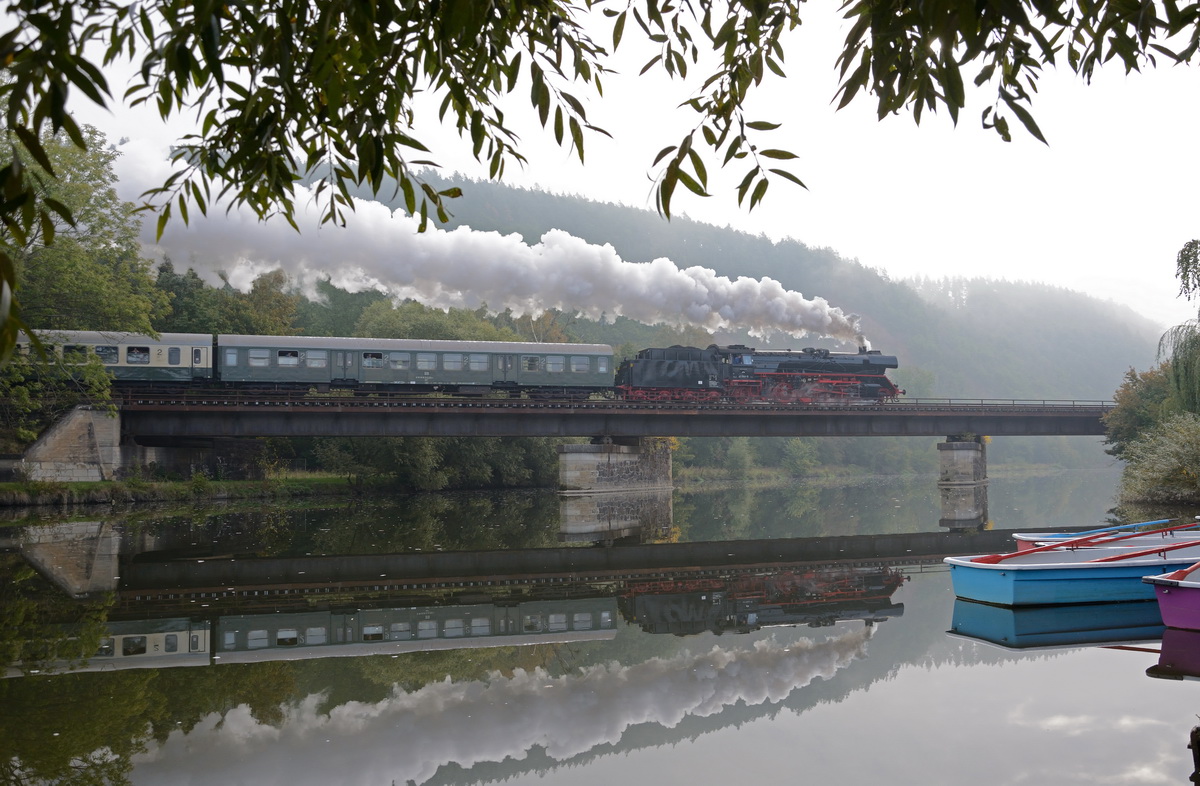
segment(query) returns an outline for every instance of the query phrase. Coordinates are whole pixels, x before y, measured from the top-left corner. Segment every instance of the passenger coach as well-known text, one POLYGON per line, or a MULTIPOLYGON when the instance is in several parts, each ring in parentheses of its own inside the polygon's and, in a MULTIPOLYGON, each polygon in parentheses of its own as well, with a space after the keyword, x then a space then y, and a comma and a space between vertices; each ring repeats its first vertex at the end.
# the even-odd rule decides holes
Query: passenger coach
MULTIPOLYGON (((141 334, 113 331, 61 331, 47 330, 38 332, 43 349, 59 356, 67 363, 85 363, 92 354, 108 369, 116 381, 189 383, 198 380, 208 381, 213 378, 212 352, 213 340, 211 334, 181 333, 162 333, 157 339, 141 334)), ((30 338, 22 332, 18 337, 16 348, 18 352, 31 353, 30 338)))
POLYGON ((612 347, 598 344, 548 344, 511 342, 232 335, 217 336, 219 378, 225 383, 255 383, 281 386, 354 387, 361 389, 403 388, 414 392, 485 393, 494 390, 524 391, 537 395, 583 395, 612 389, 612 347))

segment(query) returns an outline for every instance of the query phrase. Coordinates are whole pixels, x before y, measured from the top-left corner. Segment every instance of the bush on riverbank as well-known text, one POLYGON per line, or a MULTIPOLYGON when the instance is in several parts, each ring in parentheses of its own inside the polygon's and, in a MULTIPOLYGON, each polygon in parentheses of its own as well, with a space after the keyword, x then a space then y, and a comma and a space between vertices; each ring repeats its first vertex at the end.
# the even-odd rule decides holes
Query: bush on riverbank
POLYGON ((1144 433, 1126 447, 1122 456, 1126 463, 1122 481, 1121 498, 1122 502, 1179 503, 1200 504, 1200 417, 1189 412, 1172 416, 1144 433))

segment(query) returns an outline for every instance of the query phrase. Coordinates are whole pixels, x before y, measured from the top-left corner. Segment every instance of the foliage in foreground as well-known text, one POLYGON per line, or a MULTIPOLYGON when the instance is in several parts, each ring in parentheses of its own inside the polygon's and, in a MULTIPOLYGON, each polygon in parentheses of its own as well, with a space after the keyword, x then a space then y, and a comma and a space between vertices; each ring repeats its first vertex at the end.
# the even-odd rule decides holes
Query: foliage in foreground
MULTIPOLYGON (((653 160, 657 206, 668 217, 677 185, 707 197, 709 165, 738 167, 745 174, 735 190, 739 205, 756 206, 773 180, 802 181, 782 166, 797 154, 762 144, 762 135, 779 127, 773 119, 747 116, 753 92, 770 75, 784 76, 786 34, 802 24, 801 2, 780 0, 751 3, 711 0, 674 4, 643 0, 607 7, 597 0, 551 0, 533 3, 485 3, 460 0, 425 3, 255 0, 239 3, 192 3, 181 0, 13 0, 0 30, 0 97, 5 135, 23 143, 50 179, 56 176, 41 141, 45 131, 63 133, 82 149, 89 145, 72 114, 77 94, 104 108, 114 102, 104 69, 127 60, 137 67, 121 102, 155 105, 163 121, 194 114, 196 130, 171 147, 176 170, 149 192, 161 231, 174 212, 186 222, 189 208, 204 211, 220 201, 295 222, 294 191, 308 173, 314 177, 324 220, 338 222, 351 207, 351 187, 365 185, 377 192, 388 176, 399 182, 408 212, 446 220, 445 203, 460 191, 436 191, 415 172, 431 154, 414 129, 431 110, 418 105, 423 93, 439 102, 438 118, 452 124, 490 177, 500 177, 509 163, 524 164, 519 138, 504 115, 512 94, 523 94, 544 128, 583 160, 586 135, 607 133, 589 120, 584 101, 601 96, 610 56, 624 37, 641 39, 654 52, 643 68, 684 80, 694 124, 653 160)), ((1129 72, 1162 60, 1191 62, 1200 42, 1200 5, 986 0, 970 4, 852 0, 842 7, 849 29, 837 60, 839 109, 863 93, 874 96, 879 116, 945 110, 956 121, 970 83, 996 91, 981 120, 1007 141, 1011 118, 1042 140, 1029 106, 1043 68, 1062 62, 1089 80, 1098 65, 1113 59, 1129 72)), ((12 298, 17 264, 12 251, 59 219, 73 222, 71 207, 45 194, 48 179, 28 171, 14 153, 0 169, 0 231, 0 356, 12 346, 20 313, 12 298)))

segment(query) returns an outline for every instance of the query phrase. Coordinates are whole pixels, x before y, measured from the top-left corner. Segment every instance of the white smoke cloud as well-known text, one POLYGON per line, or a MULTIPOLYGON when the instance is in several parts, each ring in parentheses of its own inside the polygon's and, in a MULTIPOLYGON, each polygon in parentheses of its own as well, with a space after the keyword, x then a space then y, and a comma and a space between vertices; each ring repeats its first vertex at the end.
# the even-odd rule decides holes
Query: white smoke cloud
POLYGON ((279 728, 260 724, 244 705, 222 716, 213 715, 187 733, 174 732, 163 745, 137 758, 132 777, 134 784, 174 783, 184 785, 252 783, 262 786, 426 782, 444 765, 455 764, 468 768, 478 763, 524 759, 535 746, 559 762, 606 744, 617 744, 628 727, 648 722, 672 728, 689 716, 707 717, 741 701, 750 706, 779 701, 816 678, 828 678, 864 653, 873 628, 865 627, 818 642, 805 639, 786 647, 768 639, 747 650, 714 649, 701 655, 683 654, 626 667, 598 666, 556 678, 540 670, 480 681, 433 683, 410 693, 399 690, 378 703, 348 702, 323 715, 317 711, 323 697, 314 695, 289 709, 279 728))
POLYGON ((623 316, 643 323, 701 327, 710 330, 745 330, 756 337, 784 333, 797 337, 810 334, 863 343, 856 315, 844 313, 821 298, 809 299, 772 279, 728 278, 700 266, 681 269, 666 257, 643 263, 622 260, 611 245, 592 245, 563 231, 550 230, 531 246, 520 235, 459 229, 416 232, 416 221, 379 203, 359 200, 346 228, 320 224, 314 200, 298 199, 300 234, 280 220, 264 222, 238 211, 193 218, 189 227, 178 221, 170 223, 159 245, 179 267, 226 271, 232 284, 245 290, 259 273, 280 267, 309 291, 323 277, 352 292, 376 288, 400 299, 409 297, 438 308, 486 306, 494 312, 510 309, 518 316, 556 309, 596 319, 623 316))

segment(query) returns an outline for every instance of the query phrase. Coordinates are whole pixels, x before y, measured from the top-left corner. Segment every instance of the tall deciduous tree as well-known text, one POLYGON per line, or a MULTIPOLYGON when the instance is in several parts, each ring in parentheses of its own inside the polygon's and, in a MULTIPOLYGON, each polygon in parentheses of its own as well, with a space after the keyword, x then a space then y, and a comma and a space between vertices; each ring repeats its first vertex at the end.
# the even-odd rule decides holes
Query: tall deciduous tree
POLYGON ((1121 457, 1130 443, 1163 420, 1170 414, 1174 406, 1172 391, 1173 370, 1169 364, 1163 364, 1145 372, 1129 369, 1122 384, 1114 394, 1115 408, 1104 416, 1106 453, 1121 457))
POLYGON ((69 224, 60 216, 54 216, 17 244, 17 237, 0 225, 0 239, 12 249, 27 324, 33 328, 151 331, 152 321, 166 312, 167 298, 155 288, 150 261, 143 257, 139 240, 140 220, 134 213, 135 206, 117 197, 113 164, 119 154, 98 130, 85 126, 82 130, 88 148, 82 150, 61 134, 40 142, 58 178, 47 177, 44 170, 25 153, 26 165, 38 173, 42 200, 52 200, 68 209, 75 220, 69 224))
MULTIPOLYGON (((784 75, 784 35, 802 22, 799 0, 702 1, 674 4, 640 0, 609 8, 597 0, 448 0, 426 3, 288 0, 249 0, 233 3, 168 0, 13 0, 0 33, 0 62, 9 79, 0 86, 4 125, 49 173, 54 170, 39 141, 43 128, 64 132, 83 148, 88 142, 70 113, 75 90, 102 106, 112 100, 102 67, 129 56, 141 67, 123 98, 134 103, 154 103, 164 118, 199 112, 199 128, 173 148, 178 170, 150 194, 159 210, 159 231, 175 212, 186 222, 189 207, 203 211, 218 198, 293 220, 293 191, 302 177, 313 173, 326 220, 339 221, 351 204, 351 186, 378 188, 387 176, 397 178, 409 210, 426 220, 431 210, 445 218, 445 203, 458 189, 435 191, 413 173, 426 162, 427 146, 414 135, 419 92, 440 97, 439 115, 451 121, 493 178, 523 157, 501 104, 520 84, 545 127, 583 159, 586 134, 598 132, 572 85, 599 96, 610 52, 628 35, 640 36, 657 50, 644 67, 693 81, 693 127, 655 158, 657 206, 668 216, 677 186, 706 196, 708 162, 743 168, 736 199, 753 209, 774 177, 801 182, 779 163, 796 156, 760 140, 778 124, 742 111, 755 87, 770 74, 784 75), (599 10, 611 23, 595 41, 599 10)), ((1041 139, 1028 106, 1042 68, 1061 61, 1088 78, 1098 64, 1114 58, 1130 71, 1160 58, 1190 62, 1200 42, 1200 5, 1060 0, 985 0, 967 5, 906 0, 850 0, 843 6, 851 27, 836 65, 840 72, 839 107, 864 92, 875 96, 880 117, 906 109, 919 121, 924 112, 944 108, 954 119, 965 104, 967 82, 994 87, 996 98, 983 112, 983 122, 1008 140, 1011 117, 1041 139)), ((39 193, 37 183, 14 154, 0 170, 0 220, 19 246, 55 215, 70 215, 68 207, 39 193)), ((11 344, 14 259, 9 248, 0 248, 1 349, 11 344)))

